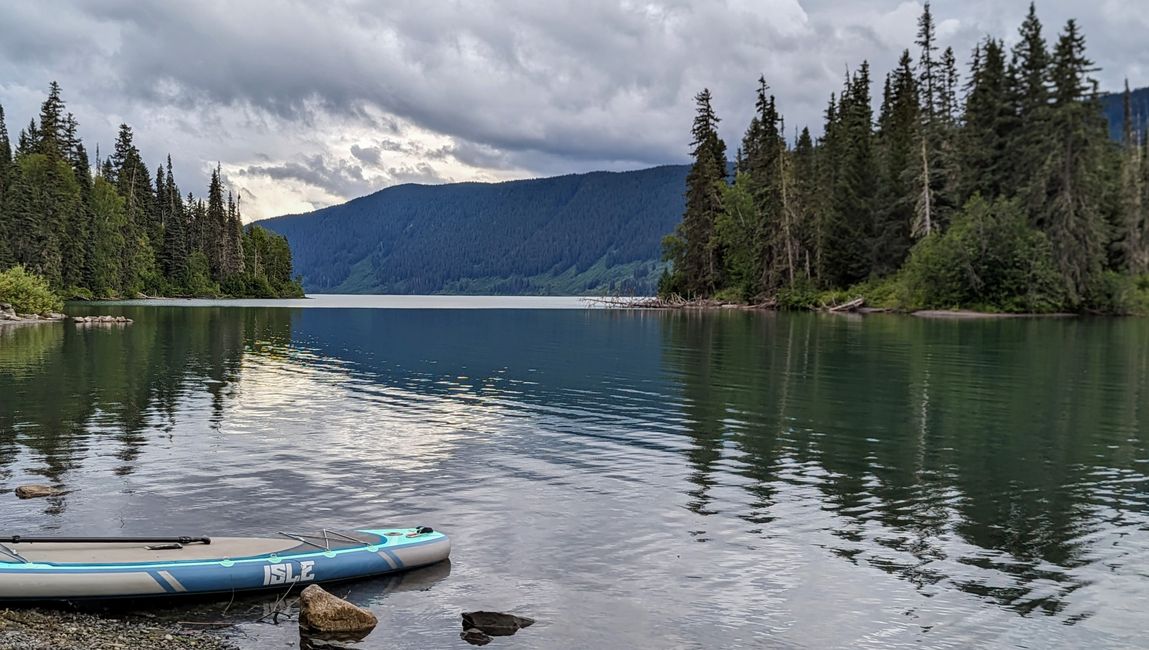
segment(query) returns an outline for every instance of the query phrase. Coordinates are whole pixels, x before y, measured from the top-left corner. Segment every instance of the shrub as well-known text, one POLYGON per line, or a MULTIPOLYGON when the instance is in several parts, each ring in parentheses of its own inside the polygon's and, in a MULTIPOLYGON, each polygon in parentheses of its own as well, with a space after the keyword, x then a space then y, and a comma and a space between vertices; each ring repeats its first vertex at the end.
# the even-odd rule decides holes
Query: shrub
POLYGON ((47 281, 42 277, 29 273, 21 266, 16 266, 0 273, 0 302, 10 303, 18 314, 39 314, 61 310, 63 306, 62 300, 51 290, 47 281))
POLYGON ((899 301, 906 309, 975 307, 979 309, 1018 312, 1046 313, 1058 310, 1064 301, 1049 242, 1045 235, 1029 226, 1024 213, 1015 201, 999 200, 991 203, 975 195, 955 218, 949 230, 943 235, 931 235, 916 245, 899 277, 899 301))

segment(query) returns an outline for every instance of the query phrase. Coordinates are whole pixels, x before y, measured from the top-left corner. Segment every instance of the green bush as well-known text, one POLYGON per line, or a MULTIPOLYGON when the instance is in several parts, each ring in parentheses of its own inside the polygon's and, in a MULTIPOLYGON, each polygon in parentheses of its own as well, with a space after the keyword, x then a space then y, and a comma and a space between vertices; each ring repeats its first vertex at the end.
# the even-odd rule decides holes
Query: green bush
POLYGON ((969 201, 944 235, 931 235, 916 245, 898 279, 898 301, 903 308, 973 308, 990 311, 1049 313, 1062 307, 1064 299, 1049 242, 1045 235, 1029 226, 1024 212, 1015 201, 1000 200, 990 203, 976 195, 969 201))
POLYGON ((1126 315, 1149 315, 1149 278, 1128 276, 1112 271, 1106 271, 1092 285, 1087 309, 1105 314, 1126 315))
POLYGON ((63 307, 63 302, 50 288, 48 282, 42 277, 29 273, 21 266, 16 266, 0 273, 0 302, 10 303, 18 314, 40 314, 56 311, 60 311, 63 307))

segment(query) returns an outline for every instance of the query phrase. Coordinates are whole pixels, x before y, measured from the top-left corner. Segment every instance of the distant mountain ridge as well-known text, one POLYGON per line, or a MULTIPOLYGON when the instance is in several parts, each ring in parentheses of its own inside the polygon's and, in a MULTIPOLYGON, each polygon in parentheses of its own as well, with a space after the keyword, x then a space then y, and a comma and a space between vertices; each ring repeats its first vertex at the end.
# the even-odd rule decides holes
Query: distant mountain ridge
MULTIPOLYGON (((1100 99, 1106 117, 1108 121, 1111 138, 1118 141, 1123 138, 1124 124, 1124 110, 1123 93, 1103 94, 1100 99)), ((1149 87, 1131 91, 1131 102, 1134 130, 1140 132, 1144 135, 1149 124, 1149 87)))
POLYGON ((264 227, 287 237, 292 246, 294 266, 302 276, 305 290, 316 293, 471 294, 567 295, 613 293, 650 295, 655 289, 660 271, 660 241, 675 228, 683 212, 685 180, 689 167, 681 164, 627 172, 599 172, 499 183, 462 183, 434 186, 402 185, 310 213, 279 217, 259 222, 264 227))

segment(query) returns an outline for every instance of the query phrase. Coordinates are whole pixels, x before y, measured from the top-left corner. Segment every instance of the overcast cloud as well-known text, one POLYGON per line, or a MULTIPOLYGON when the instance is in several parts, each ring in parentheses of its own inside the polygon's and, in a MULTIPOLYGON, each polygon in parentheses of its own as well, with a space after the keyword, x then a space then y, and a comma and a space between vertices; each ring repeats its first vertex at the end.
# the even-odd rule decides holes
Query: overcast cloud
MULTIPOLYGON (((120 121, 133 125, 139 146, 154 167, 171 151, 182 188, 202 194, 207 172, 219 162, 250 220, 322 207, 398 183, 507 179, 601 169, 626 169, 686 161, 693 94, 710 86, 732 149, 749 119, 757 76, 765 74, 791 127, 817 126, 829 94, 839 88, 846 69, 869 59, 878 81, 904 47, 911 47, 921 3, 890 0, 666 0, 657 3, 620 0, 437 0, 432 2, 247 0, 176 2, 141 0, 0 0, 0 96, 12 135, 35 114, 50 80, 57 79, 91 149, 109 150, 120 121)), ((1076 16, 1083 28, 1104 89, 1118 89, 1126 76, 1134 86, 1149 85, 1149 14, 1140 0, 1045 0, 1037 4, 1051 41, 1067 18, 1076 16)), ((1013 41, 1028 0, 939 0, 933 3, 943 44, 954 46, 964 64, 974 43, 987 32, 1013 41)))

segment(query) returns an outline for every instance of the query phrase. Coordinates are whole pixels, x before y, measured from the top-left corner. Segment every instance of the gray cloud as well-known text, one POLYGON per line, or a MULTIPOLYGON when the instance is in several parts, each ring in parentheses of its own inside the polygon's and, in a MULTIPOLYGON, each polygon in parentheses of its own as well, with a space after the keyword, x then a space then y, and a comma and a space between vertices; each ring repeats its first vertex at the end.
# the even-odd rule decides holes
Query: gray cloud
POLYGON ((252 165, 238 171, 238 176, 265 176, 272 179, 298 181, 327 191, 337 196, 358 196, 374 190, 373 184, 365 177, 361 166, 342 159, 330 160, 319 154, 296 161, 291 161, 274 165, 252 165))
MULTIPOLYGON (((194 189, 217 160, 243 170, 232 178, 260 176, 309 183, 341 198, 376 189, 382 183, 512 174, 524 175, 635 167, 686 160, 693 94, 705 85, 714 91, 724 136, 733 145, 749 120, 756 77, 765 74, 792 129, 809 123, 816 132, 828 95, 839 88, 844 71, 870 59, 876 84, 912 41, 920 3, 897 0, 667 0, 639 3, 622 0, 524 0, 410 3, 360 0, 294 4, 259 0, 182 3, 140 0, 44 0, 5 3, 0 16, 0 93, 12 126, 34 114, 49 79, 60 80, 84 134, 108 147, 121 120, 135 124, 144 153, 157 162, 168 151, 176 152, 177 173, 194 189)), ((1149 49, 1142 45, 1149 19, 1137 0, 1041 0, 1038 7, 1051 38, 1069 16, 1079 17, 1105 88, 1116 89, 1127 75, 1134 85, 1149 85, 1149 49)), ((953 45, 963 63, 974 43, 988 32, 1012 41, 1029 0, 936 0, 943 44, 953 45)))

